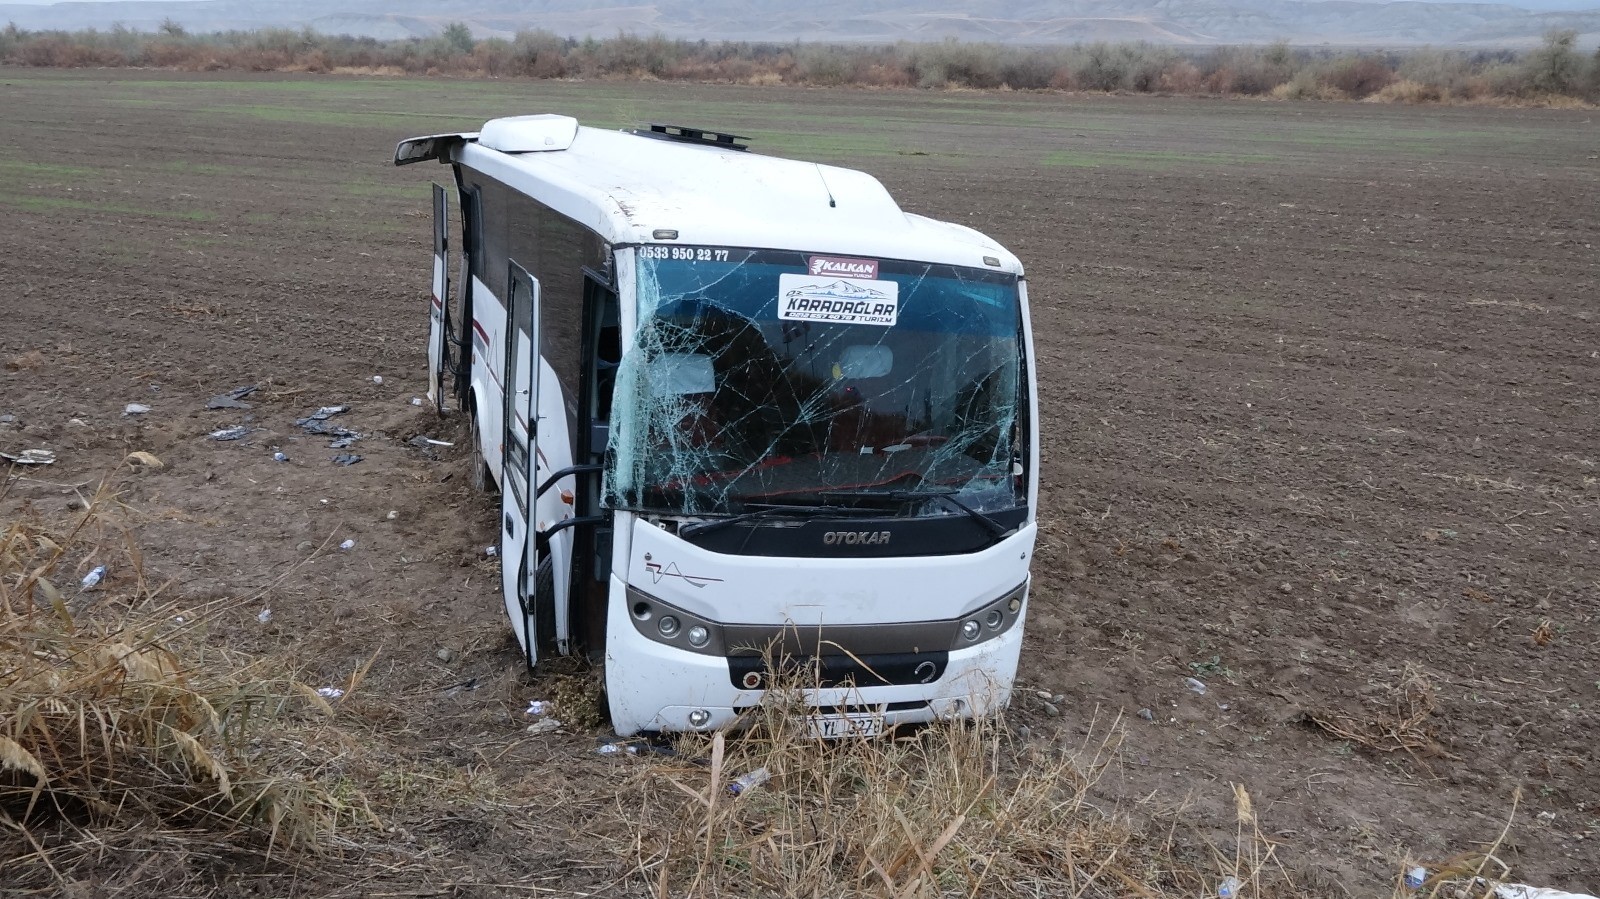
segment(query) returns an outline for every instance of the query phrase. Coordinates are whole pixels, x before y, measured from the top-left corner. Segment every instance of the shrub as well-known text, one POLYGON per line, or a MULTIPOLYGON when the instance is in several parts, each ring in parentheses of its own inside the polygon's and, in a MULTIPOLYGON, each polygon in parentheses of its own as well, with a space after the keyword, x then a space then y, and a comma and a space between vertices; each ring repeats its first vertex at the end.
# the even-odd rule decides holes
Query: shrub
POLYGON ((1372 56, 1359 56, 1339 61, 1328 73, 1326 81, 1329 86, 1353 98, 1360 99, 1382 90, 1395 80, 1395 73, 1386 62, 1372 56))
POLYGON ((1413 104, 1438 102, 1444 99, 1444 92, 1438 85, 1420 82, 1407 79, 1402 79, 1391 83, 1366 98, 1372 102, 1413 104))

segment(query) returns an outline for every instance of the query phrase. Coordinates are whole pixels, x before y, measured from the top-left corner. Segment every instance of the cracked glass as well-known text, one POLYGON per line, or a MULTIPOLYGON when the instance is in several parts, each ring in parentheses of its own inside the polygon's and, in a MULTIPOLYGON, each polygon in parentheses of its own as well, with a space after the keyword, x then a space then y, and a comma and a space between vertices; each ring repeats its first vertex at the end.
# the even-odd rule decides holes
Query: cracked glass
POLYGON ((1025 385, 1017 276, 988 270, 887 260, 854 259, 781 251, 648 245, 639 249, 636 302, 638 328, 618 368, 608 489, 612 507, 673 516, 717 517, 773 507, 891 502, 906 515, 944 515, 1013 508, 1024 505, 1025 385))

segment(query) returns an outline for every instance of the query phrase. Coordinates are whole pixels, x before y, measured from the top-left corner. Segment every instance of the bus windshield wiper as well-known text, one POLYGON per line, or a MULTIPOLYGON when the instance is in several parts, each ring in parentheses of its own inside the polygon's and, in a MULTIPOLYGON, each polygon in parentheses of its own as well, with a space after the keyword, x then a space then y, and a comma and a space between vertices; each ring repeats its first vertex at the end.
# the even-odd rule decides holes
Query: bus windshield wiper
POLYGON ((877 490, 852 490, 828 491, 819 495, 829 499, 844 499, 853 497, 890 500, 896 502, 908 502, 926 499, 937 499, 946 502, 978 522, 996 539, 1012 531, 989 515, 956 498, 957 488, 944 487, 927 489, 877 490))
POLYGON ((735 524, 756 520, 789 516, 801 518, 836 516, 855 516, 879 514, 879 510, 867 509, 856 506, 818 505, 773 505, 744 511, 720 518, 701 521, 682 526, 677 530, 680 537, 691 537, 717 531, 735 524))

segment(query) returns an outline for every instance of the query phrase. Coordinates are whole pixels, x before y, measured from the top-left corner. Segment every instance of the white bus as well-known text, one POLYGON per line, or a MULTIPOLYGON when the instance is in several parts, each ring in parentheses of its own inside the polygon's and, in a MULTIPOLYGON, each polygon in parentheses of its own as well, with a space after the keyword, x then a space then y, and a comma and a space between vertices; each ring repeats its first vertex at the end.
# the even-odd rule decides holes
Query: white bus
POLYGON ((618 734, 729 728, 762 699, 775 665, 804 663, 814 680, 807 720, 820 736, 876 732, 897 724, 982 714, 1007 704, 1018 661, 1036 531, 1038 432, 1026 285, 1019 259, 977 231, 903 212, 877 180, 861 172, 750 153, 738 136, 662 124, 627 132, 582 127, 570 116, 539 115, 492 119, 479 132, 418 137, 398 144, 396 165, 435 160, 453 167, 454 191, 434 185, 435 251, 429 351, 429 399, 471 416, 476 482, 499 490, 504 602, 529 666, 556 654, 584 653, 602 666, 611 719, 618 734), (460 206, 460 232, 451 227, 451 192, 460 206))

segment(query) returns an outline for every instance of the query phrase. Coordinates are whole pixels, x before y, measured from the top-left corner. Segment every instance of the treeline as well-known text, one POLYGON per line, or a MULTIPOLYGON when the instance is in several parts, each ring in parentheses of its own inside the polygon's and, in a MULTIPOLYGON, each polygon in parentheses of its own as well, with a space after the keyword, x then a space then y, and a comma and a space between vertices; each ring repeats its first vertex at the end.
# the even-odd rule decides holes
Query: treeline
POLYGON ((525 78, 648 79, 705 82, 945 89, 1016 89, 1271 97, 1281 99, 1369 99, 1398 102, 1518 101, 1525 102, 1600 101, 1600 49, 1589 55, 1577 49, 1575 31, 1550 32, 1539 47, 1526 52, 1437 50, 1345 52, 1274 45, 1252 47, 1178 48, 1139 43, 1022 47, 956 42, 878 46, 691 41, 627 35, 606 39, 572 39, 537 30, 520 32, 511 39, 476 39, 465 24, 451 24, 435 37, 392 40, 323 35, 307 29, 191 34, 169 20, 154 34, 115 27, 106 31, 25 31, 9 26, 0 32, 0 64, 48 67, 150 67, 182 70, 444 75, 525 78))

